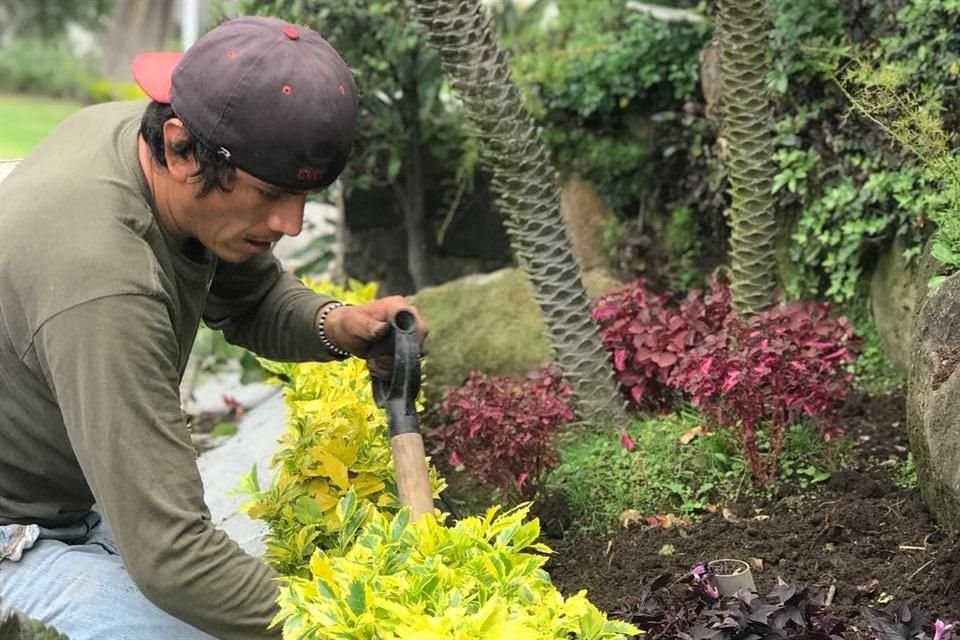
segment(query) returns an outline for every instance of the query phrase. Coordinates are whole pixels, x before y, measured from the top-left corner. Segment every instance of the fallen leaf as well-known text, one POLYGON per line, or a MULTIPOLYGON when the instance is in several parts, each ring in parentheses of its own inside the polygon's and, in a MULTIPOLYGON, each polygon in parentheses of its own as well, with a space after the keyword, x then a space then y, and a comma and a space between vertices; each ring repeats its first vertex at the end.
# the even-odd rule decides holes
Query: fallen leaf
POLYGON ((763 572, 764 563, 761 558, 752 557, 748 559, 749 563, 752 567, 754 569, 759 572, 763 572))
POLYGON ((643 519, 641 513, 635 509, 629 509, 622 512, 619 517, 619 521, 624 528, 628 527, 632 524, 639 523, 643 519))
POLYGON ((657 517, 663 528, 670 528, 676 526, 684 526, 692 524, 691 518, 684 516, 680 516, 670 513, 666 514, 659 514, 657 517))
POLYGON ((770 519, 770 515, 760 514, 753 517, 753 519, 757 521, 764 521, 770 519))
POLYGON ((608 540, 608 543, 605 551, 604 556, 608 556, 610 553, 612 548, 613 542, 612 538, 611 540, 608 540))
POLYGON ((736 515, 729 509, 725 507, 722 511, 722 515, 725 520, 732 522, 736 522, 738 519, 736 515))
POLYGON ((684 445, 688 444, 698 436, 704 433, 703 426, 697 426, 690 429, 683 434, 679 437, 679 441, 684 445))
POLYGON ((657 553, 662 556, 666 556, 673 555, 675 551, 675 547, 670 544, 664 544, 657 553))
POLYGON ((894 599, 894 596, 886 593, 881 593, 877 599, 877 603, 882 604, 886 604, 890 602, 894 599))

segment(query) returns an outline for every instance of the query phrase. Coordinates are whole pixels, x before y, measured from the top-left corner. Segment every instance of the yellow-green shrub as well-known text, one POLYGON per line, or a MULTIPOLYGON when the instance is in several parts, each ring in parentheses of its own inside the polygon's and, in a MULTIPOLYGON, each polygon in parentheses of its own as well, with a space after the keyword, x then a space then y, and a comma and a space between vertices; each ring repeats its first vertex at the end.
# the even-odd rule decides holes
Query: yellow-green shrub
MULTIPOLYGON (((255 468, 244 480, 243 488, 253 496, 245 506, 249 516, 267 521, 266 558, 284 577, 279 601, 281 610, 273 624, 283 623, 286 640, 364 639, 375 640, 498 640, 582 639, 607 640, 638 632, 629 624, 608 621, 581 593, 566 599, 554 588, 542 566, 550 549, 538 543, 539 522, 524 522, 528 512, 526 505, 502 514, 492 507, 484 518, 470 517, 448 527, 431 516, 410 524, 408 509, 400 508, 385 418, 375 405, 365 364, 357 358, 342 362, 294 364, 263 361, 264 366, 282 380, 288 412, 288 425, 272 463, 275 473, 268 489, 260 490, 255 468)), ((349 303, 360 303, 373 297, 375 287, 352 284, 345 290, 309 280, 310 286, 349 303)), ((431 479, 435 494, 444 486, 431 467, 431 479)))
MULTIPOLYGON (((338 501, 351 490, 360 498, 389 513, 395 513, 400 508, 385 420, 373 399, 371 385, 364 361, 356 358, 341 362, 321 363, 282 363, 260 360, 264 367, 282 380, 287 411, 287 427, 272 461, 275 474, 269 487, 261 491, 255 469, 243 480, 241 489, 253 495, 243 507, 251 517, 264 520, 269 526, 265 558, 283 575, 304 575, 310 555, 316 547, 331 549, 340 532, 335 510, 338 501)), ((374 298, 375 286, 352 283, 346 288, 338 288, 321 282, 307 281, 310 286, 346 302, 357 304, 374 298)), ((442 484, 432 472, 435 492, 440 492, 442 484)))
POLYGON ((345 532, 356 530, 366 520, 351 547, 331 554, 317 549, 310 561, 311 578, 291 578, 282 590, 278 620, 284 620, 284 637, 289 640, 331 640, 347 638, 362 640, 566 640, 571 637, 597 640, 618 638, 638 632, 630 624, 609 620, 587 600, 584 591, 564 600, 542 568, 550 549, 537 542, 540 531, 537 519, 525 522, 527 506, 499 514, 499 507, 491 507, 483 518, 469 517, 448 528, 430 516, 411 524, 407 508, 391 518, 378 512, 369 517, 353 495, 348 495, 339 505, 337 515, 345 532))

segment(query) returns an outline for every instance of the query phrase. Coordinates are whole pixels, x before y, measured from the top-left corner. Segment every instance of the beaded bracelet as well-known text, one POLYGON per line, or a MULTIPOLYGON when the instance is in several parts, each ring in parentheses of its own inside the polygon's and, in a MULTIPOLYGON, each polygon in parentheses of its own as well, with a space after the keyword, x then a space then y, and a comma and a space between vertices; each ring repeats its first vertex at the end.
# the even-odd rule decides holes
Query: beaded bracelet
POLYGON ((317 322, 317 333, 321 343, 328 352, 336 358, 342 360, 350 357, 352 354, 336 346, 330 341, 325 332, 324 325, 327 315, 335 309, 346 306, 343 302, 331 302, 324 307, 319 316, 317 322))

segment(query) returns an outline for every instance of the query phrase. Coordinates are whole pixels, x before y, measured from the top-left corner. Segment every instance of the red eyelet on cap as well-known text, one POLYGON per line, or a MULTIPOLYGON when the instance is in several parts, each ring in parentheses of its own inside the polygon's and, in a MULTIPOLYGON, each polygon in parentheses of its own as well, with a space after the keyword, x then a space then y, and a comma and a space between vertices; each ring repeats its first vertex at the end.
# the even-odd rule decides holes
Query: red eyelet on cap
POLYGON ((230 59, 234 59, 236 56, 236 52, 233 50, 228 50, 226 53, 227 58, 230 59))
POLYGON ((281 90, 284 95, 290 95, 292 92, 292 88, 288 85, 283 85, 283 86, 281 90))
POLYGON ((293 25, 289 25, 284 28, 283 32, 285 36, 292 40, 296 40, 300 38, 300 35, 297 29, 293 25))

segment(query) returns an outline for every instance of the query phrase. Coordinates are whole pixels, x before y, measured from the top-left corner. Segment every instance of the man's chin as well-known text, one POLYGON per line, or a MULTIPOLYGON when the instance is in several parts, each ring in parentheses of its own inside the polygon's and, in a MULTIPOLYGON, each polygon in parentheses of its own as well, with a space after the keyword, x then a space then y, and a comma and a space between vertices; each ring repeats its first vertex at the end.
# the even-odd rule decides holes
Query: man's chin
POLYGON ((249 251, 245 252, 234 250, 221 250, 223 249, 213 252, 220 261, 231 263, 240 263, 248 261, 257 254, 249 251))

